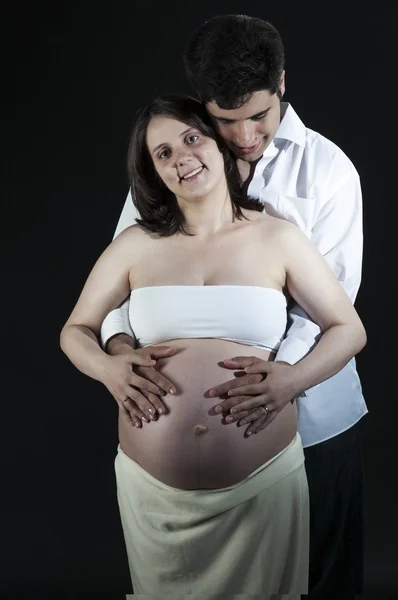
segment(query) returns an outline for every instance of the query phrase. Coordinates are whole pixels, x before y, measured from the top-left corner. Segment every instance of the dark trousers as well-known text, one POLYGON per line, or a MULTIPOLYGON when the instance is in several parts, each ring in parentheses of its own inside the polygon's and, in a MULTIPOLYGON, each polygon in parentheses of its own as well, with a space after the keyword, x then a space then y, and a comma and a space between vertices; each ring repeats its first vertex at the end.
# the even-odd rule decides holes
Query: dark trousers
POLYGON ((364 517, 363 494, 363 476, 360 427, 358 423, 348 430, 329 440, 304 449, 306 470, 309 488, 310 506, 310 550, 309 595, 304 597, 313 600, 326 600, 353 599, 362 592, 363 580, 363 553, 364 517))

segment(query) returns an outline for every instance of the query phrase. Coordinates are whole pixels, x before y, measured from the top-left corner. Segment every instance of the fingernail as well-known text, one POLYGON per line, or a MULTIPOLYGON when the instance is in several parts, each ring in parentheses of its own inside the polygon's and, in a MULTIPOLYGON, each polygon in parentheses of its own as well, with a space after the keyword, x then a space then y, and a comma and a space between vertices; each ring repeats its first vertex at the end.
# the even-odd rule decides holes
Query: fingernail
POLYGON ((174 394, 175 392, 176 391, 172 388, 171 388, 168 390, 170 394, 174 394))
POLYGON ((210 397, 214 397, 214 395, 215 395, 213 390, 209 390, 209 395, 210 397))
POLYGON ((147 422, 148 422, 148 419, 147 418, 143 416, 142 418, 141 416, 142 421, 147 422))
POLYGON ((253 432, 252 431, 248 431, 247 434, 248 436, 252 435, 253 432))
POLYGON ((231 407, 230 412, 234 414, 237 413, 237 409, 236 408, 232 408, 231 407))
POLYGON ((245 420, 241 421, 242 426, 243 425, 246 425, 248 422, 245 420))
POLYGON ((150 408, 148 410, 149 413, 154 413, 154 409, 150 408))
POLYGON ((226 416, 226 421, 229 422, 233 422, 233 418, 232 416, 228 416, 227 418, 226 416))
POLYGON ((215 412, 218 414, 222 412, 222 407, 219 405, 215 407, 215 412))
POLYGON ((158 411, 159 414, 164 414, 164 409, 163 408, 159 408, 158 411))

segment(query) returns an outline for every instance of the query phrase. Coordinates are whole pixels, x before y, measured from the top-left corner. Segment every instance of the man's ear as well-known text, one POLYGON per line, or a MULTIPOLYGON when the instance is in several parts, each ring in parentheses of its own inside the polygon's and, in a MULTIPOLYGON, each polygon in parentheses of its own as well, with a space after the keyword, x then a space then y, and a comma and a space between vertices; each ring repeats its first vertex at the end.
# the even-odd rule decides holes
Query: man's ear
POLYGON ((279 88, 281 96, 282 98, 283 96, 286 88, 285 83, 285 70, 283 70, 281 76, 279 84, 279 88))

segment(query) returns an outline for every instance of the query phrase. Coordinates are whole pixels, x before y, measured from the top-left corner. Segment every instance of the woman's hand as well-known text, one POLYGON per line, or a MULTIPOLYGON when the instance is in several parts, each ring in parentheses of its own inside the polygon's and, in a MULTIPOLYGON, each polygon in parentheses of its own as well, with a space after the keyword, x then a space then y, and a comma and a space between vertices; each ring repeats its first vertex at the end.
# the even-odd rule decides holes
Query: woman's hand
POLYGON ((105 367, 101 375, 101 380, 115 399, 123 415, 130 424, 140 428, 143 421, 157 420, 157 415, 166 414, 166 406, 161 402, 160 397, 168 394, 176 394, 176 388, 170 381, 155 369, 157 359, 167 358, 172 356, 177 352, 176 348, 165 346, 157 346, 148 348, 134 349, 126 347, 125 351, 116 355, 108 356, 105 367))
POLYGON ((257 421, 246 430, 246 435, 260 431, 270 424, 281 410, 291 401, 291 403, 299 392, 292 367, 287 363, 267 361, 262 360, 257 357, 237 357, 222 362, 226 368, 244 370, 245 374, 241 373, 234 379, 213 388, 209 391, 210 397, 218 397, 227 394, 228 398, 213 407, 217 414, 231 412, 225 419, 226 423, 232 423, 238 420, 238 425, 244 425, 250 422, 257 421))

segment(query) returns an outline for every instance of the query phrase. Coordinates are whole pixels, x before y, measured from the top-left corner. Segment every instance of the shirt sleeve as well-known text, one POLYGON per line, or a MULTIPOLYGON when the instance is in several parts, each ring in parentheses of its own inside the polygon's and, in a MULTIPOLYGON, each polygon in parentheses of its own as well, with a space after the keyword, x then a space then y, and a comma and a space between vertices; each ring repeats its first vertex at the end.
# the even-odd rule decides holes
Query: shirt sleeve
MULTIPOLYGON (((104 320, 101 328, 100 337, 103 350, 110 338, 120 333, 124 333, 134 338, 134 334, 131 328, 129 318, 129 297, 122 305, 108 314, 104 320)), ((125 229, 130 226, 135 224, 138 213, 132 201, 131 191, 129 191, 116 228, 113 238, 114 239, 125 229)))
POLYGON ((137 210, 132 200, 131 191, 129 191, 123 208, 115 231, 113 239, 115 239, 122 231, 136 223, 136 220, 139 215, 137 210))
MULTIPOLYGON (((311 232, 311 240, 325 258, 353 303, 354 303, 358 292, 361 280, 363 245, 362 210, 362 196, 359 176, 355 169, 352 167, 340 183, 337 189, 325 203, 320 210, 311 232)), ((275 360, 294 364, 303 357, 315 346, 321 335, 320 329, 298 305, 294 304, 288 312, 288 330, 278 350, 275 360)), ((304 392, 304 396, 313 392, 319 386, 315 386, 304 392)))

